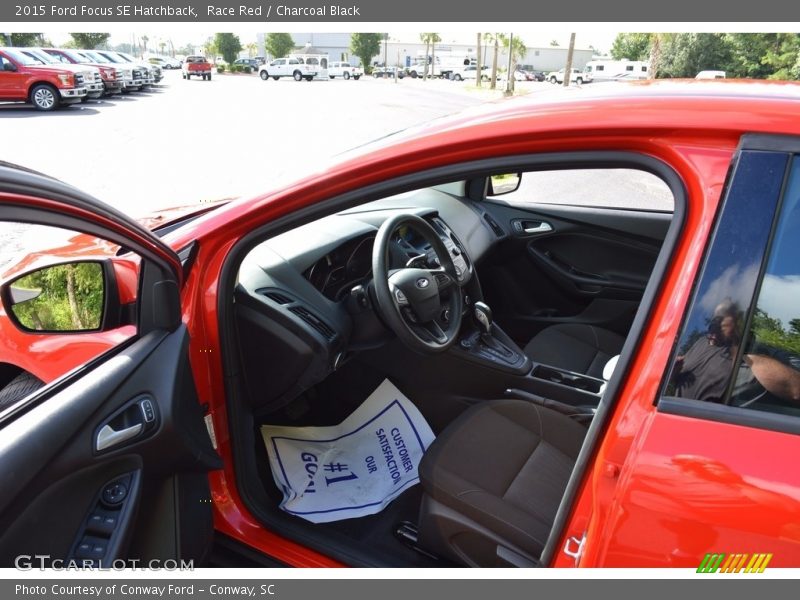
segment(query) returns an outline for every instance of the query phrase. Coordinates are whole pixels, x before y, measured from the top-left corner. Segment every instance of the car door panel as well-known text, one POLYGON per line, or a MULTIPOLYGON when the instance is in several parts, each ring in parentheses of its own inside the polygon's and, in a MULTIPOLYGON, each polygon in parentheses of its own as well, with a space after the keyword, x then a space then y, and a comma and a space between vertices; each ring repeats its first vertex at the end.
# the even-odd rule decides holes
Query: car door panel
POLYGON ((105 562, 127 557, 128 546, 134 544, 139 558, 164 557, 200 558, 205 549, 202 544, 188 544, 191 535, 182 529, 210 524, 210 505, 206 471, 220 465, 204 427, 186 356, 188 337, 185 325, 170 333, 154 332, 137 341, 63 389, 54 390, 50 396, 9 423, 3 431, 0 453, 4 466, 0 479, 4 492, 0 506, 0 563, 10 565, 18 554, 48 554, 57 559, 76 558, 76 546, 86 535, 106 540, 109 551, 102 556, 105 562), (154 406, 155 427, 104 451, 97 452, 97 433, 121 407, 145 395, 154 406), (98 535, 89 520, 96 512, 116 515, 118 524, 105 536, 98 535), (128 490, 123 502, 116 506, 103 500, 104 488, 121 479, 128 490), (161 521, 172 521, 174 535, 164 536, 163 524, 153 520, 153 515, 161 515, 161 521), (191 494, 192 520, 181 514, 181 505, 188 504, 184 494, 191 494), (209 513, 197 520, 196 510, 209 513))
MULTIPOLYGON (((188 328, 182 323, 179 286, 182 273, 180 257, 154 235, 118 211, 55 180, 4 163, 0 167, 0 220, 13 224, 38 225, 96 237, 138 257, 139 273, 135 309, 136 334, 0 412, 0 487, 0 564, 11 567, 19 555, 47 555, 47 561, 70 559, 100 561, 106 566, 119 559, 201 559, 210 548, 213 533, 208 472, 221 465, 205 427, 188 355, 188 328)), ((47 256, 46 246, 36 254, 47 256)), ((103 257, 113 261, 118 254, 103 257)))
POLYGON ((670 213, 537 204, 515 206, 487 200, 482 206, 509 235, 487 258, 481 268, 481 277, 485 294, 499 322, 520 341, 526 341, 549 324, 568 322, 592 323, 625 334, 629 328, 649 278, 671 219, 670 213))

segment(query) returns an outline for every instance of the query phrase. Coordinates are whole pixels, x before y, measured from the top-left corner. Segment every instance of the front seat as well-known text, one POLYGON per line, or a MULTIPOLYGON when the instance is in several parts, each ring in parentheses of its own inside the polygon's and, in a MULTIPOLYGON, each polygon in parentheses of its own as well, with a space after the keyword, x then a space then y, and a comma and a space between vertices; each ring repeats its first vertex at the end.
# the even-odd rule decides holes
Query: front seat
POLYGON ((565 415, 522 400, 497 400, 480 403, 465 411, 442 432, 428 449, 420 463, 419 472, 424 491, 419 522, 419 546, 443 557, 471 566, 529 566, 537 564, 586 433, 586 429, 565 415))
POLYGON ((599 379, 603 379, 603 369, 611 358, 620 354, 625 341, 625 337, 606 329, 586 324, 558 324, 546 328, 536 335, 524 348, 525 354, 535 362, 586 375, 599 379))

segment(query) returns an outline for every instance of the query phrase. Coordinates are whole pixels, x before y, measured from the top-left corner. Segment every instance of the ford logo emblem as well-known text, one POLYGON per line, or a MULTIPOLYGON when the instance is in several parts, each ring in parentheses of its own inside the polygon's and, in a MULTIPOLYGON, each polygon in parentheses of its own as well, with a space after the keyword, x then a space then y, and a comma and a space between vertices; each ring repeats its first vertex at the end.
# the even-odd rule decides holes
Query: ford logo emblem
POLYGON ((430 283, 428 279, 424 278, 418 278, 416 282, 416 286, 421 289, 424 289, 428 287, 430 283))

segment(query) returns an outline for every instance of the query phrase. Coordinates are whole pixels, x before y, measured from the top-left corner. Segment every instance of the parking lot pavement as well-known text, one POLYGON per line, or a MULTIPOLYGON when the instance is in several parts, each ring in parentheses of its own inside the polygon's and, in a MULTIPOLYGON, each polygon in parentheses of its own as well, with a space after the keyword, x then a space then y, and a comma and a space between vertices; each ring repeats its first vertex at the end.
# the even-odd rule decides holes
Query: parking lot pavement
MULTIPOLYGON (((398 81, 363 76, 359 81, 338 79, 326 81, 261 80, 257 75, 215 75, 211 81, 181 79, 180 71, 165 71, 162 84, 149 91, 87 102, 50 113, 40 113, 27 104, 0 104, 0 159, 31 168, 64 180, 135 217, 155 209, 270 191, 278 178, 323 170, 332 156, 394 132, 489 101, 503 98, 503 82, 494 90, 468 82, 404 78, 398 81)), ((663 189, 656 189, 638 173, 626 174, 622 183, 615 174, 615 185, 598 186, 595 174, 589 186, 553 173, 542 174, 535 184, 524 179, 519 195, 528 194, 527 201, 549 201, 543 194, 558 191, 559 200, 589 205, 620 206, 619 189, 626 189, 625 202, 635 201, 630 207, 668 209, 663 189)), ((542 98, 557 92, 558 87, 544 82, 517 82, 517 93, 541 94, 542 98)))
POLYGON ((26 105, 1 105, 0 114, 1 139, 0 158, 57 177, 136 217, 158 208, 270 190, 272 180, 281 172, 311 173, 325 167, 328 157, 393 132, 484 102, 491 94, 469 92, 453 82, 377 80, 373 79, 297 82, 288 79, 261 81, 257 75, 215 75, 211 81, 183 80, 179 71, 166 71, 161 85, 150 91, 92 101, 43 114, 26 105))

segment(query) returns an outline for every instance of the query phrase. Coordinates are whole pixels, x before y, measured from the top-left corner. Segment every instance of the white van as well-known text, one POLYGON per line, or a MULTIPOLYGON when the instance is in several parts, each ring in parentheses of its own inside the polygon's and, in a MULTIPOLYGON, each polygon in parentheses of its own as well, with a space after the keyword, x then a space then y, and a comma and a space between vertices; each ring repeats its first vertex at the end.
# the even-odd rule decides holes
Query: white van
POLYGON ((328 67, 328 75, 330 79, 334 79, 336 77, 341 77, 348 81, 351 77, 355 80, 358 80, 364 72, 361 68, 353 66, 348 62, 337 62, 331 62, 328 67))
POLYGON ((703 70, 696 75, 695 79, 726 79, 726 71, 708 70, 703 70))

